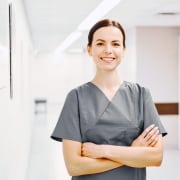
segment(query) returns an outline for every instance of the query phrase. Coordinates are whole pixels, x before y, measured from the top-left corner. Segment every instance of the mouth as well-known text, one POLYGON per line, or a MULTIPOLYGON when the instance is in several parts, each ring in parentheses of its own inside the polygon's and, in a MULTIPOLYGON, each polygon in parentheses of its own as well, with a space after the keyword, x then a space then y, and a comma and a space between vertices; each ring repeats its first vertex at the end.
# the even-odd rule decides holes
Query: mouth
POLYGON ((105 61, 103 62, 110 63, 112 62, 116 59, 113 57, 101 57, 100 60, 105 61))

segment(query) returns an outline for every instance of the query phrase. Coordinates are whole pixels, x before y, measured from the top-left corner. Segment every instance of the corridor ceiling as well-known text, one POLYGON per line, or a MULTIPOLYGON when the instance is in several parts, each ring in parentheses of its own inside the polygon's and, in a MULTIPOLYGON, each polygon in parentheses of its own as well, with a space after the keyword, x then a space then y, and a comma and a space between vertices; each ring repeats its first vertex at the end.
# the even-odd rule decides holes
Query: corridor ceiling
MULTIPOLYGON (((52 51, 58 47, 72 32, 76 30, 79 25, 103 0, 52 0, 54 1, 46 0, 22 0, 23 6, 25 11, 27 22, 32 38, 33 46, 36 51, 52 51)), ((120 22, 126 29, 137 26, 180 26, 180 0, 121 0, 118 5, 111 10, 104 16, 101 18, 108 18, 116 20, 120 22)), ((88 29, 84 29, 82 32, 82 36, 70 46, 67 50, 68 51, 75 49, 82 49, 86 46, 87 42, 87 35, 88 29)), ((4 3, 6 0, 0 0, 0 19, 1 25, 5 24, 3 19, 6 14, 5 12, 4 3)), ((0 41, 2 45, 4 42, 4 33, 7 33, 7 29, 0 28, 0 41)), ((109 0, 110 3, 113 0, 109 0)))

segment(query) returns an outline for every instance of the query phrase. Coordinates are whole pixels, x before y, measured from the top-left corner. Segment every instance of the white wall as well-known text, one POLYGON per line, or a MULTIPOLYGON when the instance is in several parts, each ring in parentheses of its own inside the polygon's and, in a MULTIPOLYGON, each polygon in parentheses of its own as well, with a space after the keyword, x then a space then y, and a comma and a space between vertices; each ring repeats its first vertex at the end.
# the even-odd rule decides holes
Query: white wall
MULTIPOLYGON (((12 60, 13 64, 12 68, 13 76, 13 99, 9 99, 9 69, 7 69, 7 73, 4 74, 7 75, 7 80, 4 81, 7 86, 7 88, 1 91, 0 98, 0 107, 1 111, 0 116, 1 125, 0 136, 0 145, 1 149, 0 156, 0 173, 0 179, 9 180, 25 180, 28 161, 30 140, 30 136, 32 113, 31 101, 30 84, 30 74, 31 68, 30 63, 32 59, 32 47, 29 34, 26 23, 25 16, 22 6, 21 0, 15 0, 12 2, 13 8, 13 45, 12 60)), ((3 76, 2 72, 0 72, 0 76, 3 76)), ((9 57, 7 57, 8 63, 9 61, 9 57)), ((8 5, 6 8, 8 9, 8 5)))
POLYGON ((178 98, 178 40, 178 28, 173 28, 155 27, 149 28, 138 27, 137 30, 137 60, 138 58, 137 65, 137 79, 141 84, 145 84, 146 86, 150 87, 152 93, 155 101, 164 102, 177 102, 178 98))
MULTIPOLYGON (((137 76, 137 80, 139 83, 144 85, 150 89, 152 95, 155 102, 178 102, 178 43, 179 29, 175 27, 138 27, 136 32, 137 34, 137 76)), ((165 139, 166 146, 170 148, 177 148, 178 144, 178 115, 172 115, 170 116, 161 116, 161 119, 169 134, 165 139)))
POLYGON ((89 80, 90 80, 92 72, 94 71, 94 67, 92 63, 92 60, 88 58, 86 53, 82 54, 61 54, 45 53, 41 53, 36 56, 36 60, 33 63, 33 72, 32 76, 33 80, 33 95, 35 98, 42 97, 49 98, 47 99, 51 102, 57 102, 57 103, 61 102, 61 98, 65 96, 70 89, 75 87, 89 80))
POLYGON ((131 28, 126 30, 126 49, 124 57, 121 64, 120 63, 119 71, 122 78, 128 81, 136 82, 136 63, 137 59, 136 54, 136 28, 131 28))

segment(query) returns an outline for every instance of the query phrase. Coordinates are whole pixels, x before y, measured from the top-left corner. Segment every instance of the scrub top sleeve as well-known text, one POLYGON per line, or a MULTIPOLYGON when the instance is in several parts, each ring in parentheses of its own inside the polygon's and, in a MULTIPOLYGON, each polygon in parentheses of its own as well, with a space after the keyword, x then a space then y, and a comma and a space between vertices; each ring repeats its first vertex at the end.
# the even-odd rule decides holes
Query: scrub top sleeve
POLYGON ((62 139, 67 139, 81 142, 81 136, 79 120, 79 113, 78 100, 77 93, 75 89, 73 89, 67 96, 63 107, 61 112, 57 123, 53 132, 51 136, 51 138, 58 141, 62 141, 62 139))
POLYGON ((145 88, 144 87, 144 91, 143 96, 144 94, 143 101, 143 106, 144 122, 144 129, 146 129, 149 125, 154 124, 159 128, 160 134, 162 134, 162 136, 168 135, 167 134, 167 133, 162 123, 161 123, 159 115, 152 99, 152 97, 149 90, 145 88))

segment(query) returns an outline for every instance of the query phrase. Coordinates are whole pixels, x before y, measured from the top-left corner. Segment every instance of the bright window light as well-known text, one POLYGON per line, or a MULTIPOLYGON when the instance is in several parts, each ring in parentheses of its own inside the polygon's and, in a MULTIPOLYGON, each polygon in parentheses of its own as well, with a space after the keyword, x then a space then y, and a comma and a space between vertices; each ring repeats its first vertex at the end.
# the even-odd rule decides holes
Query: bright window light
POLYGON ((78 27, 78 30, 81 31, 85 30, 89 30, 92 25, 96 23, 99 19, 103 18, 106 14, 116 6, 121 0, 105 0, 97 6, 89 15, 78 27))

